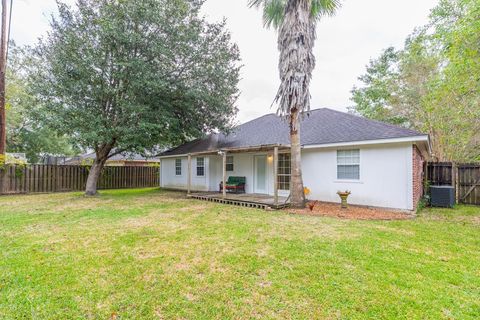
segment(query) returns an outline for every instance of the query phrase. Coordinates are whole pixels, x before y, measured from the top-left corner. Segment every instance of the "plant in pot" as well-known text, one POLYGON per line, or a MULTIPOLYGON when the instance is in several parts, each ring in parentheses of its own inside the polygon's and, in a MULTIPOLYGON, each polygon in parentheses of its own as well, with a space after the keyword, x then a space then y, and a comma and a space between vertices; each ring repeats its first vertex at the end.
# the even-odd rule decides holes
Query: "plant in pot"
POLYGON ((351 193, 351 192, 347 190, 345 191, 339 191, 336 193, 340 196, 341 200, 341 208, 346 209, 348 208, 348 203, 347 201, 348 197, 351 193))
POLYGON ((311 191, 308 187, 304 187, 304 192, 305 198, 307 201, 307 205, 311 212, 314 208, 318 202, 319 201, 308 201, 308 196, 311 192, 311 191))

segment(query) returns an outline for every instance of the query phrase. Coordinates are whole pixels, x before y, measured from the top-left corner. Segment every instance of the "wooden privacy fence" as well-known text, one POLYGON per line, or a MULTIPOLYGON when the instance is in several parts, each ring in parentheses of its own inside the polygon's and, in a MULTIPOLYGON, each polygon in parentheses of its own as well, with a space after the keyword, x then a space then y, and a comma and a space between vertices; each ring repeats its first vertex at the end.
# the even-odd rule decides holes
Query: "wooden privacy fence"
POLYGON ((428 163, 426 171, 427 175, 427 179, 430 185, 450 185, 455 187, 456 191, 456 199, 457 203, 480 205, 480 163, 468 163, 460 164, 449 162, 441 162, 437 163, 428 163))
MULTIPOLYGON (((85 166, 53 165, 8 165, 0 170, 0 194, 32 193, 62 192, 73 191, 81 191, 85 189, 86 182, 88 175, 89 167, 85 166)), ((138 188, 147 187, 159 187, 159 167, 119 166, 108 166, 103 169, 98 182, 98 189, 105 189, 138 188)))

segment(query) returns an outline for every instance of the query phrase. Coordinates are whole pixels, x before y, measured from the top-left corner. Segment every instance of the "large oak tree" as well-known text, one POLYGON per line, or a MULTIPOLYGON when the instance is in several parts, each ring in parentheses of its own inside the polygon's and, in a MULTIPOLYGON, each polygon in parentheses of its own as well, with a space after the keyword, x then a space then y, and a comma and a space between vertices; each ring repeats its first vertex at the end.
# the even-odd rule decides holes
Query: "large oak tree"
POLYGON ((73 137, 80 146, 95 150, 96 157, 89 174, 86 187, 86 195, 95 195, 98 178, 105 163, 109 157, 122 152, 142 152, 183 142, 211 131, 228 129, 237 111, 235 104, 238 95, 239 67, 239 53, 236 45, 232 44, 224 23, 208 23, 198 14, 203 1, 183 0, 78 0, 75 9, 60 3, 58 17, 53 19, 49 35, 39 43, 36 49, 38 67, 34 75, 34 90, 42 104, 49 112, 48 122, 57 129, 73 137))

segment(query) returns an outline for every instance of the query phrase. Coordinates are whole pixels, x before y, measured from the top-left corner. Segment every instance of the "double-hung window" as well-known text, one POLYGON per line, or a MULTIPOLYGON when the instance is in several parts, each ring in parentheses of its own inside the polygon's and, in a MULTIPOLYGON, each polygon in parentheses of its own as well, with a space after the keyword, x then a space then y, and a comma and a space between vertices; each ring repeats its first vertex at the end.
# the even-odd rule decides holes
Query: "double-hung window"
POLYGON ((290 154, 286 153, 284 154, 282 153, 278 155, 278 175, 277 173, 278 189, 281 190, 290 190, 291 170, 291 159, 290 154))
POLYGON ((181 176, 182 174, 182 160, 180 159, 175 159, 175 175, 177 176, 181 176))
POLYGON ((227 156, 226 159, 226 170, 227 172, 231 172, 234 171, 234 157, 232 156, 227 156))
POLYGON ((360 180, 360 149, 355 149, 353 150, 337 150, 337 179, 342 180, 360 180))
POLYGON ((203 157, 197 157, 196 160, 196 175, 200 177, 201 176, 203 177, 205 174, 205 161, 203 157))

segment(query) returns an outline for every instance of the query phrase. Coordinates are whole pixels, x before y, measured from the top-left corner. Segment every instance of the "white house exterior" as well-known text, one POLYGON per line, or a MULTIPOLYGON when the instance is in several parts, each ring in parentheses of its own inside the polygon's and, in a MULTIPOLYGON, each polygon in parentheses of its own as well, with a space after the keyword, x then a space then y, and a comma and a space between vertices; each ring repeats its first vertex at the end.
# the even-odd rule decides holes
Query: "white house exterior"
MULTIPOLYGON (((352 191, 348 202, 353 204, 409 210, 414 210, 421 195, 422 183, 422 162, 429 152, 428 136, 417 132, 393 126, 328 109, 318 109, 311 112, 311 116, 302 122, 302 165, 304 185, 312 191, 308 199, 332 202, 340 202, 336 191, 352 191)), ((162 188, 188 190, 188 155, 191 159, 191 170, 190 190, 201 192, 218 192, 220 183, 223 178, 223 153, 226 153, 227 164, 226 171, 227 176, 239 176, 246 177, 246 193, 274 195, 275 187, 274 149, 278 150, 277 186, 280 197, 289 195, 290 164, 288 140, 288 126, 274 115, 268 115, 249 122, 236 128, 231 135, 212 135, 204 139, 194 141, 165 152, 161 157, 160 184, 162 188)))

